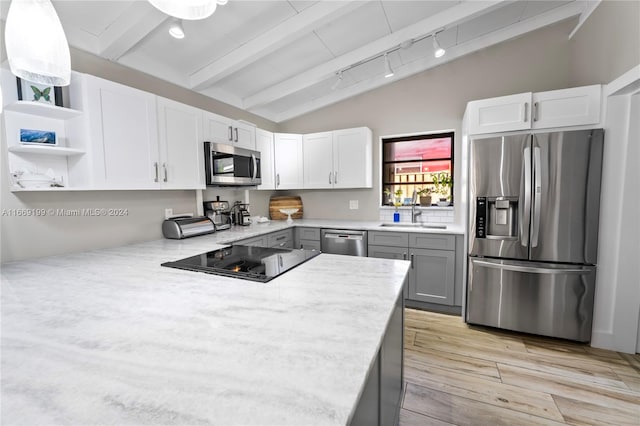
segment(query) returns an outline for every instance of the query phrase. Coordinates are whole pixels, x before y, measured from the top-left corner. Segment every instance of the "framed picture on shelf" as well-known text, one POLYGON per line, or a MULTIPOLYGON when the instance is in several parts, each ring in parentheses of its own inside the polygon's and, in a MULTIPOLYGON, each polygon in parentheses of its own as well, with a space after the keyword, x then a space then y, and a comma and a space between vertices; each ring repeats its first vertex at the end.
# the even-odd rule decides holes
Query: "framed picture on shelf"
POLYGON ((53 105, 62 107, 63 103, 62 88, 58 86, 51 86, 35 83, 16 77, 17 86, 18 100, 47 103, 53 105))
POLYGON ((54 131, 40 130, 24 129, 20 128, 20 143, 24 145, 38 145, 57 146, 57 141, 56 134, 54 131))

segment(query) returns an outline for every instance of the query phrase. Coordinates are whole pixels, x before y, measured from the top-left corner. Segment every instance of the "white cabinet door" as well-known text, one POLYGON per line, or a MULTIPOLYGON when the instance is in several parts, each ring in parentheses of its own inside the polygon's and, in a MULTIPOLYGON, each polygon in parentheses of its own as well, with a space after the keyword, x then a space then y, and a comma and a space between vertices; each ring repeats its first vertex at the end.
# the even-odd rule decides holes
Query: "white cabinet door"
POLYGON ((290 134, 276 133, 274 137, 274 148, 276 189, 299 189, 303 188, 303 154, 302 135, 298 134, 290 134))
POLYGON ((372 134, 370 129, 365 127, 358 128, 339 130, 333 132, 333 151, 334 177, 333 182, 334 188, 372 188, 372 134))
POLYGON ((303 165, 304 177, 303 188, 308 189, 332 188, 334 180, 333 157, 334 159, 333 142, 333 132, 323 132, 321 133, 307 134, 303 135, 303 165))
POLYGON ((470 135, 501 132, 531 129, 531 123, 530 117, 531 113, 531 104, 532 94, 530 92, 519 94, 487 99, 469 102, 467 106, 468 130, 470 135))
POLYGON ((203 116, 204 128, 204 140, 216 143, 233 144, 234 137, 233 124, 233 120, 227 118, 210 112, 204 112, 203 116))
POLYGON ((274 153, 274 133, 260 129, 256 129, 256 150, 260 152, 260 158, 261 178, 262 184, 256 187, 259 190, 271 190, 275 189, 274 153))
POLYGON ((256 127, 252 125, 241 121, 235 120, 209 112, 204 112, 204 140, 212 142, 225 144, 247 149, 255 150, 256 127))
POLYGON ((232 122, 233 134, 233 145, 245 149, 256 150, 256 127, 247 123, 239 121, 232 122))
POLYGON ((601 85, 588 86, 566 89, 536 93, 533 94, 533 108, 532 127, 536 129, 545 128, 598 124, 600 121, 601 85))
POLYGON ((93 144, 102 145, 95 150, 98 157, 95 162, 97 175, 95 180, 97 184, 113 188, 136 189, 155 188, 159 187, 160 173, 158 142, 156 100, 155 95, 92 76, 87 76, 87 89, 89 126, 93 144))
POLYGON ((202 123, 202 110, 164 98, 157 98, 158 110, 159 136, 160 145, 161 179, 164 188, 205 189, 204 178, 202 123))

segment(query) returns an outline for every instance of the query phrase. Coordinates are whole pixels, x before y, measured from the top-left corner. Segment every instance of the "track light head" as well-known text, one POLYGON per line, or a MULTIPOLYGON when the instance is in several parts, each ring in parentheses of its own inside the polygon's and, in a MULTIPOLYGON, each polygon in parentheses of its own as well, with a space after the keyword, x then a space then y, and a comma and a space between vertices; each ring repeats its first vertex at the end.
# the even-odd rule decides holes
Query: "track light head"
POLYGON ((183 39, 185 36, 184 29, 182 24, 182 20, 178 19, 174 19, 169 28, 169 34, 173 37, 177 39, 183 39))
POLYGON ((434 52, 434 56, 435 58, 439 58, 443 56, 446 52, 440 45, 437 39, 437 33, 434 33, 432 37, 434 52))
POLYGON ((389 78, 394 76, 394 73, 391 67, 388 57, 387 53, 384 54, 385 68, 385 78, 389 78))

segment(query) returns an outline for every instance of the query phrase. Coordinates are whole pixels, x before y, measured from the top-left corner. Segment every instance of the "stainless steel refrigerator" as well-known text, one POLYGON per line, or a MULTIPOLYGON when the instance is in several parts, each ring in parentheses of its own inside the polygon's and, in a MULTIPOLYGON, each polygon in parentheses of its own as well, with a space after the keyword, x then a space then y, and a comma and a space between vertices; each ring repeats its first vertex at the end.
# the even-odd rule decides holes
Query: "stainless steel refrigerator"
POLYGON ((603 140, 603 129, 529 134, 470 139, 468 267, 466 322, 579 341, 589 341, 591 337, 596 271, 603 140))

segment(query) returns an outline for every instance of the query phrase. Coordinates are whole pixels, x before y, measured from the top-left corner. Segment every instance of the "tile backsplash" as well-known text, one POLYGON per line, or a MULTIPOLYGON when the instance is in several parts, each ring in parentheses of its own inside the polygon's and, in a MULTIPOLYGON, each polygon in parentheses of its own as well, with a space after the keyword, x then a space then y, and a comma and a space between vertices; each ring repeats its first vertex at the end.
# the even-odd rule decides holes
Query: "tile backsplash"
MULTIPOLYGON (((423 213, 415 219, 419 222, 430 223, 454 223, 454 207, 428 207, 426 208, 417 208, 417 210, 423 213)), ((396 208, 392 207, 381 207, 379 210, 379 217, 382 222, 393 222, 393 218, 396 208)), ((400 207, 396 210, 400 213, 400 222, 411 222, 411 207, 400 207)))

